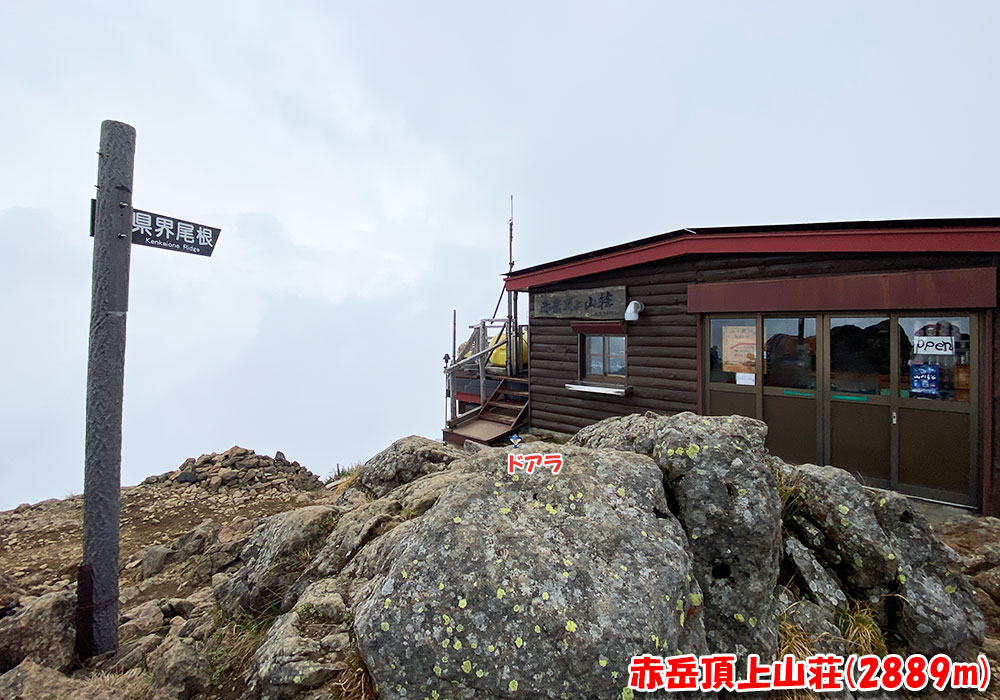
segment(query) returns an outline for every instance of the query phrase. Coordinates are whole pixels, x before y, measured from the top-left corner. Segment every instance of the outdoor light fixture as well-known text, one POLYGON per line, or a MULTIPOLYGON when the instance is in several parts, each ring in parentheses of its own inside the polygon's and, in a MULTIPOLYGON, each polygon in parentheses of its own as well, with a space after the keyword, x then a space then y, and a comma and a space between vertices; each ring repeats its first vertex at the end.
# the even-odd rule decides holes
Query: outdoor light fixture
POLYGON ((643 302, 635 300, 633 300, 628 303, 624 316, 624 320, 629 321, 637 321, 639 317, 640 312, 645 308, 643 302))

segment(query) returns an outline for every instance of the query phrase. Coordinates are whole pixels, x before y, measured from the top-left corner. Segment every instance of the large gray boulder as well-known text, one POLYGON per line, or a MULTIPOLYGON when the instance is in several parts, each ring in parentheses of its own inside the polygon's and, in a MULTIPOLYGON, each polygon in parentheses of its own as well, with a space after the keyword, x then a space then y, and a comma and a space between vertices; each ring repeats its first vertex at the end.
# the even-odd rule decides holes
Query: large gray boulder
POLYGON ((212 675, 212 668, 205 653, 204 647, 193 639, 168 636, 155 652, 149 671, 157 687, 167 689, 177 700, 188 700, 199 696, 209 685, 212 675))
POLYGON ((396 441, 389 447, 367 461, 361 468, 360 480, 362 484, 377 497, 382 496, 399 486, 431 473, 444 470, 454 461, 468 455, 463 450, 419 436, 410 436, 396 441))
POLYGON ((343 580, 333 578, 320 581, 308 587, 293 610, 278 617, 256 652, 249 676, 248 691, 244 697, 268 700, 286 700, 304 692, 320 688, 349 668, 347 659, 353 648, 349 636, 351 619, 344 597, 346 593, 343 580))
POLYGON ((336 521, 336 510, 327 506, 309 506, 268 517, 255 531, 239 555, 244 565, 215 590, 215 598, 221 608, 231 616, 237 616, 244 612, 260 612, 280 604, 286 588, 298 578, 314 556, 312 549, 318 549, 327 533, 332 529, 336 521))
POLYGON ((488 449, 466 459, 461 482, 445 490, 424 516, 404 523, 362 550, 343 571, 356 582, 350 594, 359 649, 385 700, 418 697, 504 698, 517 697, 621 697, 628 684, 628 662, 634 654, 704 653, 707 649, 703 620, 704 595, 694 575, 686 534, 667 508, 660 469, 650 458, 630 453, 531 443, 531 452, 563 453, 564 465, 560 473, 507 474, 506 449, 488 449))
POLYGON ((76 596, 73 592, 64 591, 50 593, 25 603, 12 615, 0 619, 0 673, 10 670, 27 660, 61 671, 67 671, 72 665, 75 652, 75 626, 76 596))
POLYGON ((336 525, 327 537, 322 548, 299 578, 286 592, 282 606, 282 613, 292 609, 299 597, 313 582, 338 575, 349 561, 370 542, 404 522, 420 516, 430 508, 446 488, 461 481, 464 477, 457 469, 441 472, 432 472, 395 489, 388 495, 373 501, 365 499, 342 506, 336 525))
POLYGON ((937 653, 950 654, 964 660, 975 656, 982 644, 986 627, 983 615, 977 607, 972 584, 962 572, 961 562, 955 552, 936 537, 924 517, 914 510, 909 500, 898 493, 879 491, 872 495, 877 521, 887 536, 897 561, 898 605, 898 633, 914 648, 929 657, 937 653))
POLYGON ((777 613, 772 593, 776 584, 781 550, 781 509, 775 478, 765 461, 766 424, 742 416, 708 417, 685 413, 669 417, 648 413, 604 420, 580 431, 570 442, 586 446, 635 451, 651 456, 661 467, 667 498, 689 537, 687 545, 694 558, 694 572, 705 596, 705 625, 711 651, 742 655, 754 653, 768 659, 773 656, 777 639, 777 613))
MULTIPOLYGON (((784 466, 785 478, 795 493, 790 507, 800 518, 798 522, 807 522, 822 531, 822 544, 817 551, 825 566, 834 572, 860 598, 877 601, 895 590, 899 563, 892 545, 876 519, 866 489, 849 473, 835 467, 807 465, 784 466)), ((809 542, 809 533, 805 532, 804 542, 809 542)))
MULTIPOLYGON (((902 494, 863 487, 852 475, 840 469, 812 465, 782 466, 784 478, 793 492, 789 508, 796 513, 790 524, 804 536, 803 541, 817 545, 813 551, 816 557, 837 580, 849 599, 863 601, 876 607, 882 625, 905 642, 909 649, 928 655, 944 653, 963 658, 974 656, 982 643, 986 625, 976 602, 973 586, 962 572, 962 563, 951 549, 942 543, 925 520, 902 494)), ((805 560, 800 551, 793 559, 799 565, 805 560)))

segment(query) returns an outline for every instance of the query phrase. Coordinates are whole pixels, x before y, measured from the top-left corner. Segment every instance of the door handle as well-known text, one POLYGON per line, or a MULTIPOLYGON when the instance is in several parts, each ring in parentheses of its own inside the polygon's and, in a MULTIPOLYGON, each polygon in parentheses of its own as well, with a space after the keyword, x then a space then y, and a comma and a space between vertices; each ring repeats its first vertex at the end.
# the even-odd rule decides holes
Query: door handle
POLYGON ((898 422, 898 415, 896 411, 892 411, 891 413, 892 417, 892 424, 897 426, 898 422))

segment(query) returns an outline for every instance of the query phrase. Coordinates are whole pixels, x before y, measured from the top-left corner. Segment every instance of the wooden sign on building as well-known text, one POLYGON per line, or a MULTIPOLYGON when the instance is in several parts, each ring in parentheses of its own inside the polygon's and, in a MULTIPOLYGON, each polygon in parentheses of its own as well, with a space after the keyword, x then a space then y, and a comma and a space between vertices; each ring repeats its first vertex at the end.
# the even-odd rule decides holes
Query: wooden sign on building
POLYGON ((622 320, 626 307, 626 286, 615 286, 593 289, 571 290, 537 294, 533 294, 534 310, 535 318, 573 318, 603 320, 622 320))

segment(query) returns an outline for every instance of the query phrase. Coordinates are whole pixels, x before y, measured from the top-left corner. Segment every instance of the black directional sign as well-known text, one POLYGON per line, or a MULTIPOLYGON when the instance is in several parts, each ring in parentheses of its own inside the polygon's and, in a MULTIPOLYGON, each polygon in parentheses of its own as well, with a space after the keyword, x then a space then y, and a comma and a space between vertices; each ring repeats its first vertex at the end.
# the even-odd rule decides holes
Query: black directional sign
MULTIPOLYGON (((206 256, 211 256, 221 234, 220 229, 168 216, 162 215, 133 208, 131 226, 132 244, 162 248, 206 256)), ((91 235, 93 235, 94 206, 97 200, 92 200, 91 235)))

